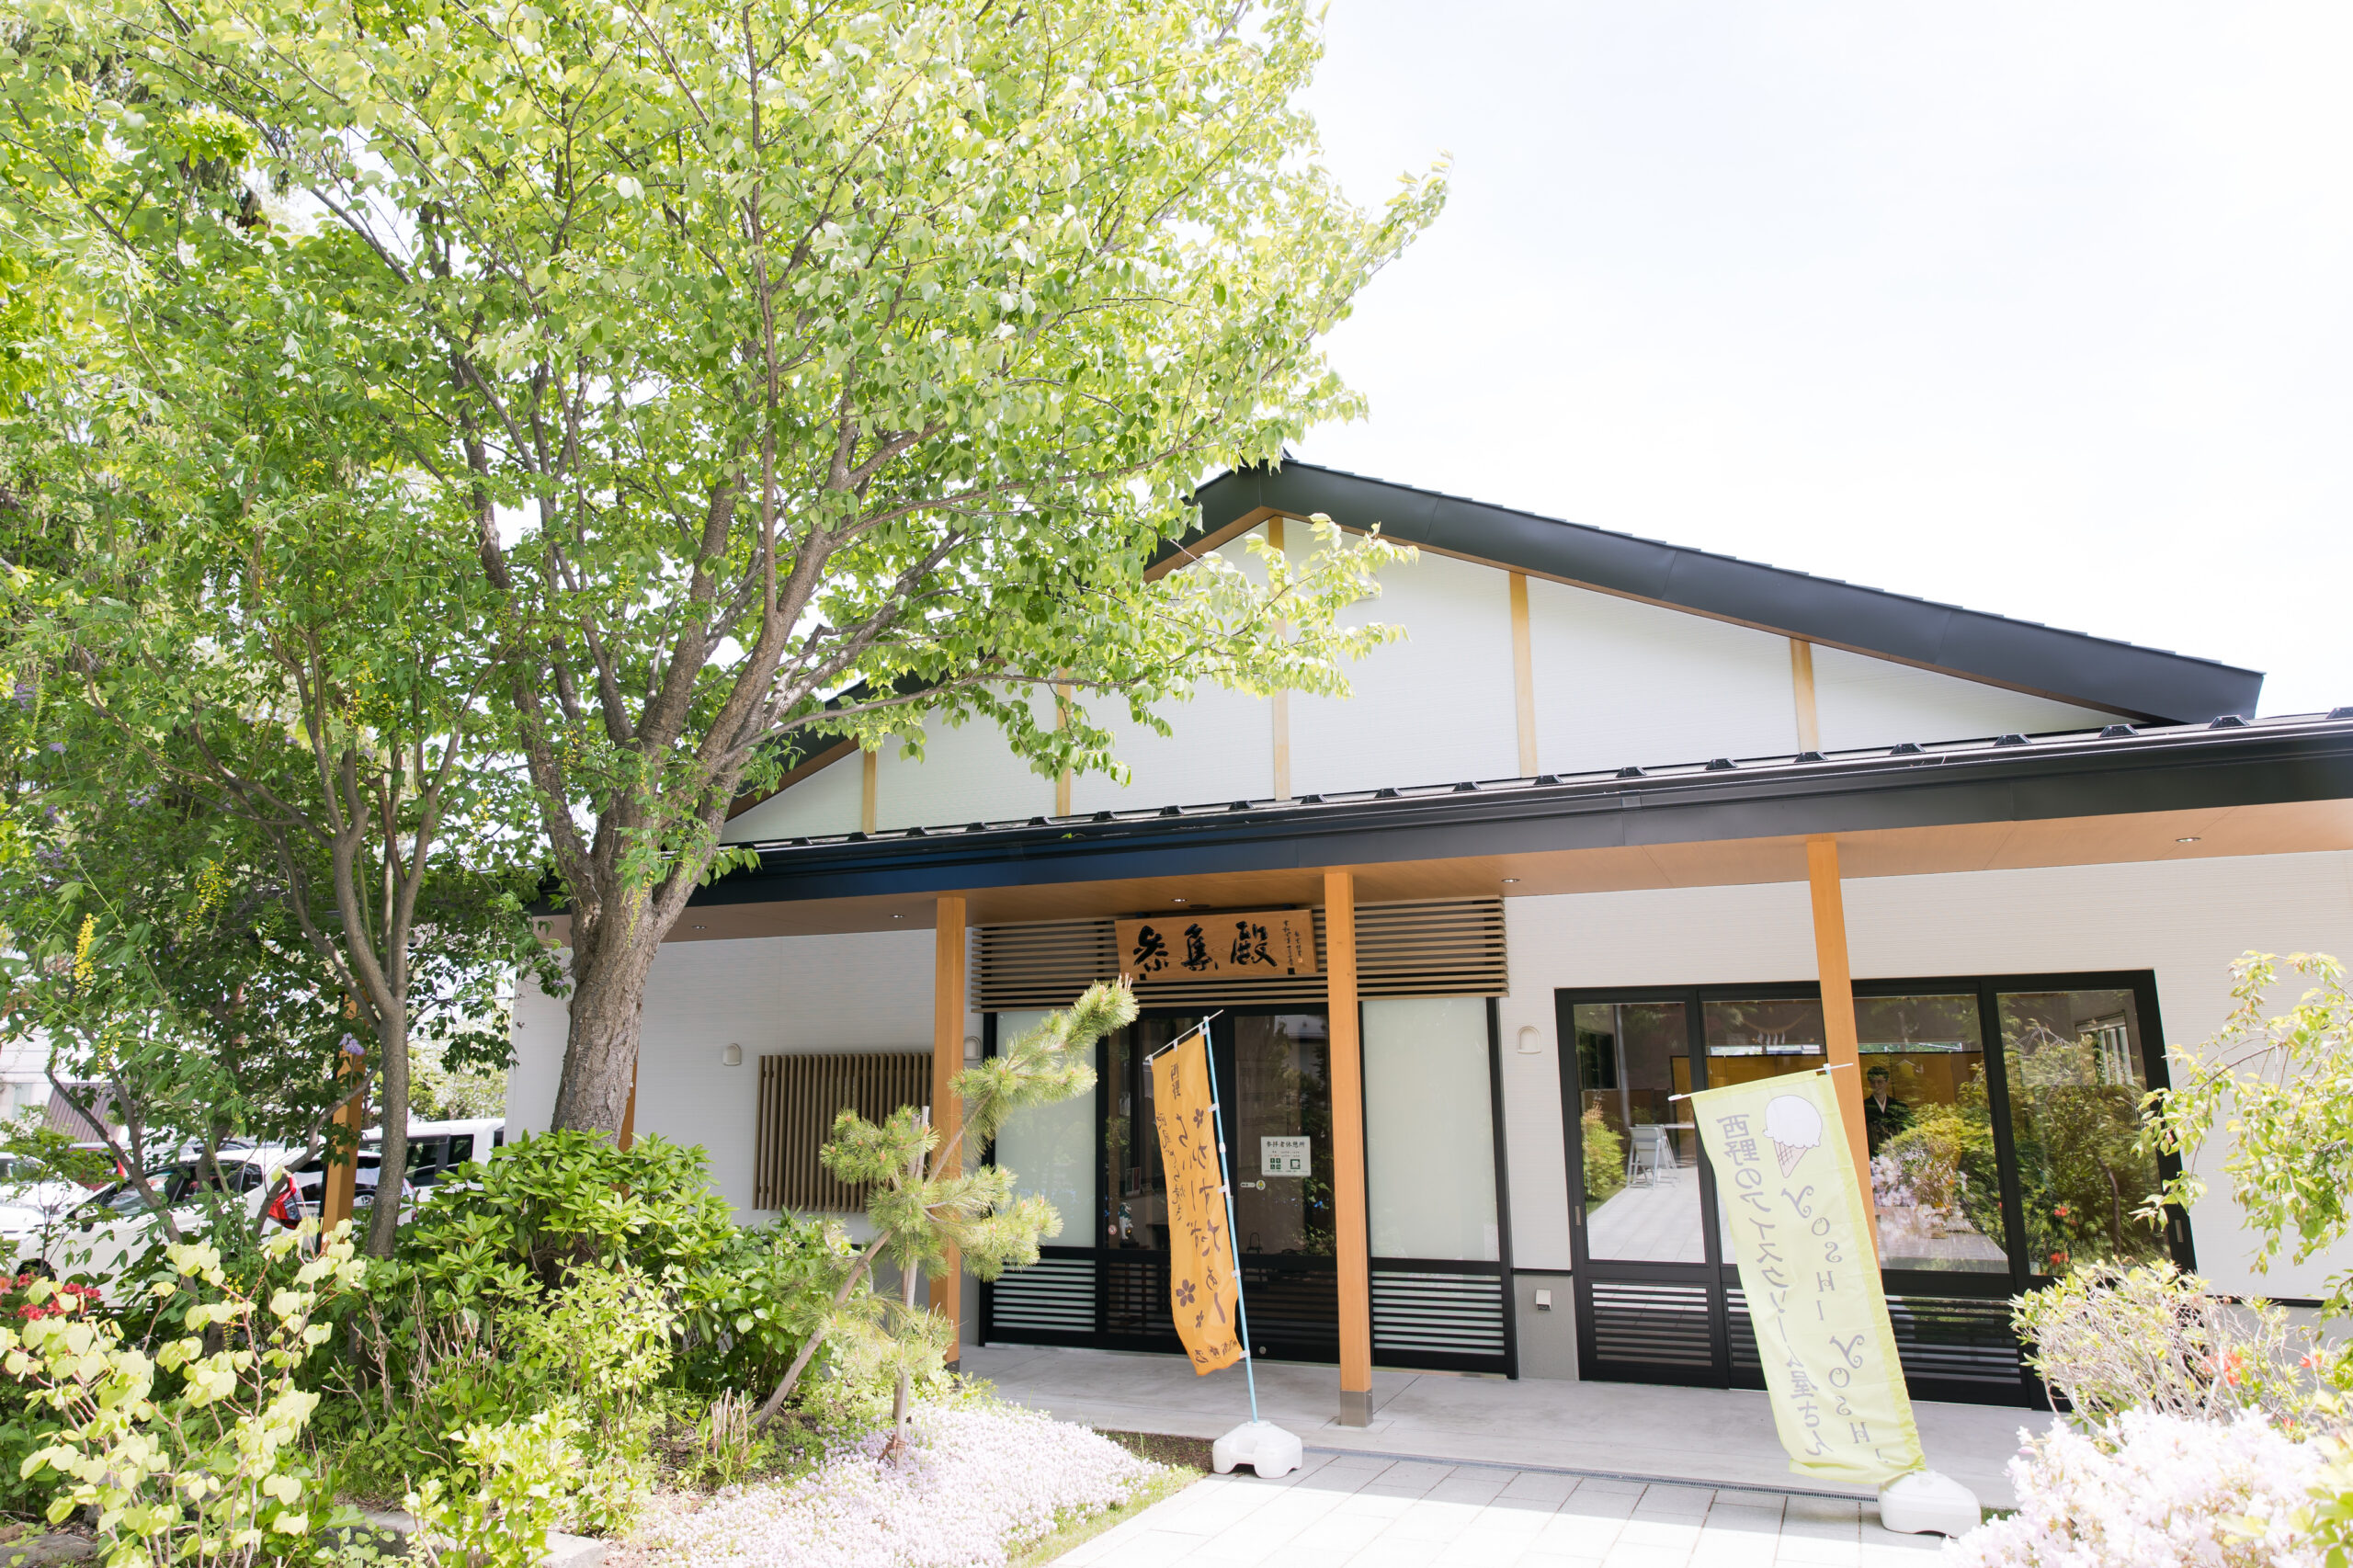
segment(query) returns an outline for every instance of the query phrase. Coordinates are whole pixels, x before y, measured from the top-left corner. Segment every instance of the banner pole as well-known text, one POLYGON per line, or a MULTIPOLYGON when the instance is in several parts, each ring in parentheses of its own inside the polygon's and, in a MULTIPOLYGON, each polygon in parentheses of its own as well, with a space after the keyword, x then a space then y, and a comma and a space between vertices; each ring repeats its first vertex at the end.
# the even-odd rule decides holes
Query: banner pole
POLYGON ((1254 1426, 1260 1421, 1255 1386, 1255 1359, 1247 1328, 1247 1320, 1241 1256, 1235 1232, 1235 1214, 1224 1126, 1215 1069, 1213 1040, 1204 1020, 1201 1028, 1211 1103, 1218 1110, 1218 1149, 1222 1188, 1227 1211, 1229 1248, 1233 1262, 1237 1323, 1249 1393, 1251 1419, 1254 1426))

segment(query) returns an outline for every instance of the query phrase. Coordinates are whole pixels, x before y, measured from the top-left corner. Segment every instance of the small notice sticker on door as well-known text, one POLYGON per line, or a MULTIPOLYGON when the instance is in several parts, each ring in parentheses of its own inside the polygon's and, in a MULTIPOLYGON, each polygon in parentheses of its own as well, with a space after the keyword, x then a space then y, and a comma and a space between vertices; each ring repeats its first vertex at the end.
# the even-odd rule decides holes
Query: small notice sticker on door
POLYGON ((1268 1137, 1261 1137, 1262 1176, 1302 1177, 1310 1175, 1310 1138, 1303 1136, 1268 1137))

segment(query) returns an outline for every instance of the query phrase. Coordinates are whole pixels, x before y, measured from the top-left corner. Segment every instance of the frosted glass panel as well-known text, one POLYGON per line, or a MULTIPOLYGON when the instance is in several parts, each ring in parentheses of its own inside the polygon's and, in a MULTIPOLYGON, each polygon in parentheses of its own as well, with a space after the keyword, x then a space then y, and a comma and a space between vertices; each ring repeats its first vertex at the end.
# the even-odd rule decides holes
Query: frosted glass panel
POLYGON ((1481 1261, 1498 1259, 1492 1108, 1488 1071, 1487 1003, 1482 998, 1373 999, 1362 1003, 1370 1251, 1375 1256, 1481 1261))
MULTIPOLYGON (((1091 1090, 1055 1104, 1026 1108, 1013 1113, 1000 1129, 995 1144, 995 1164, 1012 1172, 1017 1193, 1041 1196, 1055 1206, 1063 1220, 1063 1232, 1046 1244, 1078 1246, 1094 1245, 1096 1199, 1094 1176, 1096 1096, 1091 1090)), ((1043 1010, 996 1014, 996 1038, 1000 1052, 1048 1016, 1043 1010)), ((1099 1046, 1095 1060, 1099 1072, 1099 1046)))

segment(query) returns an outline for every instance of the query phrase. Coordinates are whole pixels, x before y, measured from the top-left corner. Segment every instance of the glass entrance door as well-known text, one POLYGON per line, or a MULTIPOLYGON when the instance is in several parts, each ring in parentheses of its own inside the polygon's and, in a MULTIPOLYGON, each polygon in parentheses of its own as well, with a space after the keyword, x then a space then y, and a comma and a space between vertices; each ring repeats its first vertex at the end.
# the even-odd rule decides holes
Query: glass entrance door
MULTIPOLYGON (((1222 1014, 1211 1020, 1211 1035, 1252 1343, 1256 1354, 1271 1358, 1332 1360, 1337 1356, 1336 1267, 1333 1257, 1332 1161, 1328 1027, 1323 1010, 1222 1014)), ((1105 1335, 1145 1348, 1177 1348, 1168 1301, 1169 1230, 1148 1062, 1199 1025, 1199 1015, 1153 1014, 1110 1038, 1099 1080, 1103 1204, 1096 1224, 1105 1335)))

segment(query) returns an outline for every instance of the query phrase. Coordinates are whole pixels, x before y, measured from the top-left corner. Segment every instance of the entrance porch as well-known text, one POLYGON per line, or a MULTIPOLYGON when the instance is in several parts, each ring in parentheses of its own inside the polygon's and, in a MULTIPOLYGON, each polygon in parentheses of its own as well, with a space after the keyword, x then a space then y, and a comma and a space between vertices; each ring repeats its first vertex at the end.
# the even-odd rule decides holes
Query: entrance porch
MULTIPOLYGON (((1872 1490, 1795 1477, 1775 1432, 1768 1395, 1759 1391, 1373 1370, 1370 1423, 1353 1426, 1334 1418, 1329 1367, 1262 1360, 1256 1369, 1261 1415, 1300 1436, 1310 1449, 1712 1487, 1867 1498, 1872 1490)), ((1249 1417, 1241 1369, 1199 1378, 1181 1357, 1023 1345, 994 1345, 962 1349, 963 1375, 987 1380, 1008 1400, 1097 1427, 1214 1438, 1249 1417)), ((1918 1401, 1915 1415, 1928 1464, 1969 1486, 1988 1508, 2016 1506, 2004 1467, 2018 1449, 2020 1428, 2040 1429, 2051 1417, 2014 1408, 1918 1401)))

